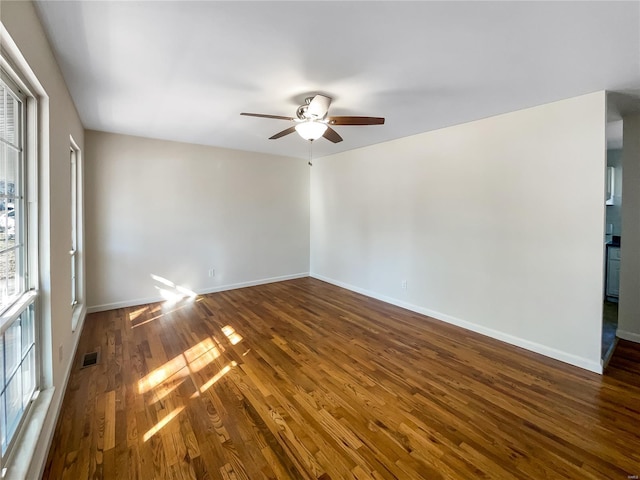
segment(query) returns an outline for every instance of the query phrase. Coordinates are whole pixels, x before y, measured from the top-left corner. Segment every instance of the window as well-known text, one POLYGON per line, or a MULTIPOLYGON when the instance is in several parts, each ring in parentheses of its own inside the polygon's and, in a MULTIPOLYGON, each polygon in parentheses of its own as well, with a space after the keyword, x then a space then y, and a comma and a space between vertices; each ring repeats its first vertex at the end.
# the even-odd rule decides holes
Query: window
MULTIPOLYGON (((70 174, 71 196, 71 247, 70 251, 71 263, 71 305, 74 307, 78 305, 78 268, 79 266, 78 255, 78 186, 79 150, 73 139, 71 139, 70 156, 70 174)), ((77 320, 77 316, 73 314, 74 323, 72 327, 75 331, 77 320)))
POLYGON ((28 96, 0 70, 0 296, 0 467, 4 466, 11 452, 21 426, 33 399, 37 396, 39 385, 39 358, 37 346, 38 331, 35 304, 36 293, 29 278, 29 264, 27 252, 29 245, 26 190, 25 129, 28 96))
POLYGON ((82 153, 74 139, 70 136, 70 163, 71 227, 71 246, 70 251, 71 273, 71 293, 72 319, 72 330, 75 331, 82 314, 83 294, 83 287, 82 230, 83 226, 82 219, 82 203, 83 193, 82 170, 82 153))
POLYGON ((20 221, 24 211, 24 198, 22 184, 23 156, 23 134, 22 130, 24 97, 19 95, 19 91, 10 89, 7 83, 3 82, 0 86, 0 142, 2 143, 0 151, 0 311, 5 309, 24 293, 26 287, 24 279, 24 253, 25 248, 23 228, 20 221))

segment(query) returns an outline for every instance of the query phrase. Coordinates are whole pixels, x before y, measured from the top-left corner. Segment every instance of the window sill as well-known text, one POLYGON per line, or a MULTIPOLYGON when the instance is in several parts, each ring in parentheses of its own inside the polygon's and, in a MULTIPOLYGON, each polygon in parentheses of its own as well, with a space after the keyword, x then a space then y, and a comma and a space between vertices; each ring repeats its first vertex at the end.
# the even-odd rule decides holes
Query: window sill
POLYGON ((72 332, 75 333, 78 329, 82 327, 82 318, 86 315, 85 309, 83 303, 77 303, 72 306, 72 332))
POLYGON ((31 407, 19 438, 14 450, 14 453, 7 466, 7 471, 4 478, 14 480, 27 480, 29 471, 49 408, 53 398, 55 387, 41 391, 31 407))
POLYGON ((29 304, 34 302, 38 293, 36 290, 31 290, 24 293, 16 299, 12 305, 7 308, 0 317, 0 333, 4 331, 9 326, 19 317, 29 304))

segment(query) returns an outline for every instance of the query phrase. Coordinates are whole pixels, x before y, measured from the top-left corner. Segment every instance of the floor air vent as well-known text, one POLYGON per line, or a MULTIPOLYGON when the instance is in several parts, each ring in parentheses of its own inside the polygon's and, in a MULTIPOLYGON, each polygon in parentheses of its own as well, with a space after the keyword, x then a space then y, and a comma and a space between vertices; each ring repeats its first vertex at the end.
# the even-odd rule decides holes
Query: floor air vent
POLYGON ((98 363, 98 358, 99 356, 97 351, 95 352, 86 353, 83 357, 81 368, 84 368, 95 365, 98 363))

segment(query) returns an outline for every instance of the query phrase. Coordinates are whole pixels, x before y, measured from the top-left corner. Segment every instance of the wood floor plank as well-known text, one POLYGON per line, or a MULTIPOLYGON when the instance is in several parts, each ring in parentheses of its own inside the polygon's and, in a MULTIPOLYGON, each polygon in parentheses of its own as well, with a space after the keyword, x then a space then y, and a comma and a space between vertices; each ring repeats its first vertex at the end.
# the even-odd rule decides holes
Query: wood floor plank
POLYGON ((640 345, 621 341, 603 377, 311 278, 305 278, 206 295, 172 304, 158 303, 97 313, 87 316, 42 479, 238 480, 285 479, 324 480, 463 479, 630 478, 640 474, 640 345), (80 369, 80 356, 91 351, 100 351, 99 365, 80 369))

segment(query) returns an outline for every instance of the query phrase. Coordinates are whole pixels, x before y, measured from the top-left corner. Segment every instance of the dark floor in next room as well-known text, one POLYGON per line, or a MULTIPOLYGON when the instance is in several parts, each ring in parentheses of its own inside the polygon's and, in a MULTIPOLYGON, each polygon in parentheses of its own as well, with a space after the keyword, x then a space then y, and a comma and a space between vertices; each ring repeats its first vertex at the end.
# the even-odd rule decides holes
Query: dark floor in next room
POLYGON ((601 355, 603 359, 606 358, 609 351, 614 345, 616 337, 616 333, 618 322, 618 303, 605 301, 603 307, 603 328, 602 332, 601 355))

